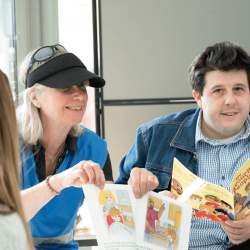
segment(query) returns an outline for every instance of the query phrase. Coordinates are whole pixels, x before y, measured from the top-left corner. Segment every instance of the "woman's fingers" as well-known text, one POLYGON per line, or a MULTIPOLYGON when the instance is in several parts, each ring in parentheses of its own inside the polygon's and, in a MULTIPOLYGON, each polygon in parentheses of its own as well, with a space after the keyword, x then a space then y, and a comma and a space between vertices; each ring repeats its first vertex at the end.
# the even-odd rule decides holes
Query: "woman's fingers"
POLYGON ((94 184, 100 188, 102 189, 103 188, 105 183, 105 179, 103 171, 100 166, 96 163, 91 161, 85 161, 81 163, 82 165, 83 174, 82 176, 83 180, 83 184, 88 183, 94 184))
POLYGON ((81 165, 83 173, 83 177, 87 177, 88 178, 84 180, 85 183, 89 183, 94 184, 95 182, 95 173, 94 169, 93 164, 88 161, 85 161, 81 162, 81 165))

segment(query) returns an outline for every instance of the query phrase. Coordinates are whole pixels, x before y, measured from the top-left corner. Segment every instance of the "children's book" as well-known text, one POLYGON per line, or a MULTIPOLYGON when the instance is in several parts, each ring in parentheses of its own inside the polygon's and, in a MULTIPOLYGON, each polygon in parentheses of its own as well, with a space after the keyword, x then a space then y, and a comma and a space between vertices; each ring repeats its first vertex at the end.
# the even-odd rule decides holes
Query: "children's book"
POLYGON ((86 202, 89 208, 96 234, 99 249, 104 250, 187 250, 188 248, 190 225, 191 223, 192 209, 190 205, 180 202, 163 195, 153 192, 148 193, 139 199, 135 198, 129 185, 107 184, 103 190, 91 184, 83 185, 86 202))
POLYGON ((236 173, 231 184, 231 191, 228 190, 218 185, 210 183, 200 178, 187 169, 182 163, 175 158, 173 164, 173 171, 172 176, 171 191, 179 201, 185 202, 191 205, 193 209, 193 216, 200 218, 207 218, 216 221, 225 221, 229 219, 235 220, 243 219, 250 215, 250 160, 245 161, 236 173))

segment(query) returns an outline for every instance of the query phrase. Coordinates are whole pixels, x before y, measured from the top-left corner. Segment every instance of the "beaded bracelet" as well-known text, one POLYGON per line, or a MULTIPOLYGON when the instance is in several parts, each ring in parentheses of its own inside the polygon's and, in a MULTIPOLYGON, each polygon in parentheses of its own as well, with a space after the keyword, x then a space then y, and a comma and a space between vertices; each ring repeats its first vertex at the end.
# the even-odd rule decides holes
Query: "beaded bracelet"
POLYGON ((45 179, 48 188, 51 192, 52 193, 56 195, 59 195, 61 193, 59 192, 52 187, 49 181, 51 180, 49 179, 53 176, 51 175, 50 175, 46 177, 46 181, 45 179))

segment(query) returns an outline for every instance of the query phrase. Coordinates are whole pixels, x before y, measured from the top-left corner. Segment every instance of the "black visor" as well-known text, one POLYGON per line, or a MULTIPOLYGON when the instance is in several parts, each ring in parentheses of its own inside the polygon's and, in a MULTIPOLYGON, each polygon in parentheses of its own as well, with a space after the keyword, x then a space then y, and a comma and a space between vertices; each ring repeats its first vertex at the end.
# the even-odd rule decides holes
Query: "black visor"
POLYGON ((71 53, 67 53, 56 56, 47 62, 43 64, 27 75, 26 87, 30 87, 37 83, 53 88, 66 88, 81 83, 86 80, 89 80, 89 86, 97 88, 103 87, 106 84, 104 79, 89 71, 87 69, 78 57, 71 53))

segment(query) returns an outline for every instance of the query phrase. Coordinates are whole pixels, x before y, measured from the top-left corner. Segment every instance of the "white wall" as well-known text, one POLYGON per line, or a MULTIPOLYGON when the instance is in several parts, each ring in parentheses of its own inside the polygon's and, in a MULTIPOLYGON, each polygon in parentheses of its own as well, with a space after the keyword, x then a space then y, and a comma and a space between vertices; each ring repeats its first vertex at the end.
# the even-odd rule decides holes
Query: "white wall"
MULTIPOLYGON (((211 0, 207 1, 195 0, 125 0, 103 0, 101 4, 102 46, 103 58, 103 75, 107 83, 104 89, 104 100, 123 99, 191 97, 191 88, 188 82, 187 69, 194 57, 208 46, 216 42, 228 40, 239 44, 250 52, 250 38, 249 29, 250 17, 249 13, 250 5, 250 0, 211 0)), ((155 116, 188 107, 184 105, 175 106, 171 105, 130 107, 118 106, 114 107, 105 106, 105 134, 109 145, 115 174, 121 157, 133 142, 136 127, 141 123, 155 116)))

